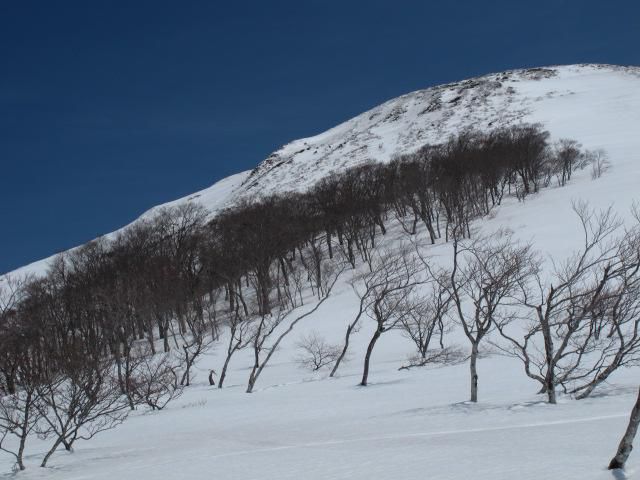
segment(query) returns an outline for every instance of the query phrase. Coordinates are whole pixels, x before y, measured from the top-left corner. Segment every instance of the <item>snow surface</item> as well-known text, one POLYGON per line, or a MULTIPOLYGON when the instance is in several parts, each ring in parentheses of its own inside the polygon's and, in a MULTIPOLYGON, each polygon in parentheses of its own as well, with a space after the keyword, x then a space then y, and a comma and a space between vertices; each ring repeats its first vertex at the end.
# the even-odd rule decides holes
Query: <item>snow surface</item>
MULTIPOLYGON (((350 361, 341 367, 339 379, 306 372, 297 367, 295 341, 313 330, 338 344, 357 307, 356 298, 344 278, 336 292, 314 315, 302 321, 285 341, 261 377, 253 394, 244 393, 251 360, 247 350, 233 358, 224 390, 207 386, 206 371, 222 367, 225 339, 200 361, 196 383, 162 412, 133 414, 121 427, 78 445, 74 453, 57 452, 47 470, 36 467, 47 445, 33 441, 22 478, 44 478, 54 480, 105 479, 312 479, 592 479, 639 478, 640 455, 632 453, 626 473, 615 476, 605 468, 625 427, 638 385, 638 370, 622 370, 589 399, 578 401, 562 396, 556 406, 547 405, 517 361, 490 353, 479 361, 479 404, 467 404, 469 376, 467 364, 398 371, 412 349, 410 342, 395 331, 382 336, 373 355, 370 387, 358 387, 363 355, 374 325, 366 322, 354 338, 350 361)), ((640 197, 640 68, 585 65, 503 73, 408 94, 386 103, 320 135, 290 143, 272 155, 252 172, 241 173, 182 201, 199 201, 214 211, 251 193, 304 188, 321 176, 371 157, 383 161, 468 126, 490 128, 515 122, 542 122, 555 138, 569 137, 580 141, 585 148, 605 148, 613 169, 593 182, 585 170, 563 188, 549 188, 521 203, 509 200, 479 226, 487 232, 506 226, 548 255, 559 258, 579 246, 579 223, 571 211, 571 200, 586 199, 597 209, 612 205, 625 217, 632 202, 640 197)), ((433 247, 432 254, 444 258, 449 246, 433 247)), ((0 470, 10 470, 10 457, 0 456, 0 470)), ((447 342, 466 346, 458 331, 447 342)), ((387 242, 399 233, 391 229, 387 242)))

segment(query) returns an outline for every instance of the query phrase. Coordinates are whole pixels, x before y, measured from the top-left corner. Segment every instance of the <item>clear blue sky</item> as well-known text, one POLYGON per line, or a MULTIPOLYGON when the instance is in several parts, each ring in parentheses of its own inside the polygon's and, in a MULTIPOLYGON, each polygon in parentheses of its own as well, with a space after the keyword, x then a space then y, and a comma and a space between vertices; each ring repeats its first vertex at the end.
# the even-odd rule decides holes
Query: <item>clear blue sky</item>
POLYGON ((89 240, 124 225, 150 207, 203 188, 232 173, 251 168, 285 142, 322 131, 389 98, 427 86, 509 68, 580 62, 640 64, 640 7, 637 1, 365 1, 103 1, 59 1, 0 0, 0 273, 89 240))

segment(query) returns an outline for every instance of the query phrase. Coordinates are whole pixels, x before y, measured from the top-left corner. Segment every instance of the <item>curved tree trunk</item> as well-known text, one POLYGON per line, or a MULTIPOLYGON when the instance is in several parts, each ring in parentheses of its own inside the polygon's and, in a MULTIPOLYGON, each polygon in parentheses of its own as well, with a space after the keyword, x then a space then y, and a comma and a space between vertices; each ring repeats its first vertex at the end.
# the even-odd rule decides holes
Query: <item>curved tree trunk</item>
POLYGON ((633 448, 632 444, 640 422, 640 390, 635 404, 632 410, 628 425, 624 435, 618 447, 617 453, 611 461, 608 467, 610 469, 619 469, 624 468, 626 462, 633 448))
POLYGON ((363 374, 362 379, 360 383, 361 386, 367 386, 371 355, 374 347, 382 332, 378 328, 374 334, 369 343, 365 357, 363 374))
POLYGON ((341 363, 345 357, 348 350, 350 341, 350 337, 360 317, 358 316, 355 321, 348 326, 345 336, 345 342, 342 350, 329 376, 330 377, 334 377, 341 363))
POLYGON ((43 459, 40 466, 42 467, 46 467, 48 461, 53 454, 62 443, 63 440, 62 437, 58 437, 51 448, 47 453, 43 459))
POLYGON ((224 380, 225 380, 228 367, 232 355, 233 354, 229 353, 226 358, 222 369, 218 383, 218 388, 222 388, 223 386, 224 380))

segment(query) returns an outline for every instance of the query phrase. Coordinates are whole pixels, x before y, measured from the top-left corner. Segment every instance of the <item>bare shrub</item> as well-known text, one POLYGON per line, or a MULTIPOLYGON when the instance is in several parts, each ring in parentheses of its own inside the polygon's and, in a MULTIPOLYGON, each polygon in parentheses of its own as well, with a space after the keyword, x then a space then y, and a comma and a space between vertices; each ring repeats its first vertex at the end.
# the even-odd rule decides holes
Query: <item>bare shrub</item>
POLYGON ((591 165, 591 178, 594 180, 601 177, 605 173, 611 168, 611 164, 609 160, 605 151, 600 149, 593 151, 589 151, 584 154, 587 160, 591 165))
POLYGON ((341 350, 340 346, 327 343, 325 339, 320 336, 314 331, 307 335, 301 337, 296 346, 302 352, 296 356, 295 361, 303 368, 313 371, 317 371, 335 362, 340 354, 341 350))
POLYGON ((136 404, 140 404, 145 405, 152 410, 161 410, 171 401, 181 395, 183 387, 179 382, 179 374, 175 365, 176 361, 170 353, 161 353, 154 355, 143 355, 138 363, 131 381, 130 389, 132 390, 136 404))

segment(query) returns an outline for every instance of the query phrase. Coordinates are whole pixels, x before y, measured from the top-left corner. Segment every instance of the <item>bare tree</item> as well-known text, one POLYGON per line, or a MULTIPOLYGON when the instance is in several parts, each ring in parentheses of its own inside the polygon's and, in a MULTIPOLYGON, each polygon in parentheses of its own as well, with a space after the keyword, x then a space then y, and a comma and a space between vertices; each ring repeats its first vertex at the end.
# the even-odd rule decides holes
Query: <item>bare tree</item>
POLYGON ((638 324, 637 315, 640 310, 638 294, 638 272, 640 265, 637 248, 640 243, 637 233, 628 232, 628 238, 616 236, 621 227, 621 221, 610 209, 596 213, 585 203, 576 203, 574 209, 580 221, 584 238, 582 248, 564 261, 555 265, 550 284, 544 281, 542 272, 537 272, 532 285, 521 282, 518 301, 525 309, 524 319, 528 321, 528 328, 522 340, 506 332, 507 328, 501 328, 501 334, 511 342, 513 354, 522 360, 527 375, 541 384, 541 392, 547 394, 549 403, 556 403, 556 388, 561 385, 566 393, 568 385, 577 383, 572 392, 583 398, 610 375, 614 369, 638 357, 638 324))
POLYGON ((591 178, 594 180, 601 177, 605 173, 611 168, 611 164, 607 157, 606 151, 599 149, 598 150, 585 152, 585 157, 587 162, 591 164, 591 178))
POLYGON ((66 450, 71 451, 74 442, 79 439, 88 440, 100 432, 114 428, 126 419, 129 409, 128 403, 121 393, 116 379, 112 374, 112 364, 108 361, 75 356, 64 360, 65 368, 53 371, 48 379, 40 385, 38 390, 44 406, 43 417, 56 439, 42 461, 41 466, 45 467, 50 457, 63 444, 66 450))
POLYGON ((416 307, 410 310, 401 321, 400 327, 404 335, 414 343, 416 348, 416 353, 410 360, 410 364, 406 368, 424 365, 434 359, 428 353, 434 334, 438 333, 440 350, 444 350, 443 336, 447 328, 447 315, 451 307, 451 297, 446 287, 446 278, 429 279, 423 289, 424 293, 420 293, 416 299, 416 307))
POLYGON ((514 242, 508 232, 498 232, 492 236, 481 238, 464 245, 459 242, 455 233, 453 241, 453 268, 447 273, 448 281, 444 284, 453 302, 453 316, 461 326, 471 345, 471 352, 469 360, 470 378, 470 401, 478 402, 478 381, 477 362, 480 344, 487 334, 496 326, 500 328, 509 323, 513 317, 509 307, 510 299, 520 284, 535 271, 536 263, 532 257, 530 245, 520 245, 514 242))
POLYGON ((33 278, 29 276, 18 277, 8 274, 0 277, 0 319, 3 323, 9 320, 9 316, 14 314, 21 301, 27 293, 26 288, 33 278))
POLYGON ((574 140, 568 139, 560 139, 558 143, 556 144, 554 153, 558 166, 557 176, 559 185, 563 186, 570 180, 575 169, 579 166, 582 154, 580 150, 581 146, 579 143, 574 140))
POLYGON ((206 322, 202 311, 192 310, 184 314, 185 323, 189 327, 185 330, 179 330, 181 342, 181 363, 183 367, 183 372, 180 381, 180 385, 187 386, 191 385, 192 373, 192 368, 200 356, 210 349, 215 340, 211 333, 210 325, 206 322))
POLYGON ((181 395, 183 391, 183 387, 178 380, 178 371, 177 364, 183 361, 178 362, 171 353, 148 354, 147 352, 143 352, 140 356, 141 360, 137 364, 134 374, 130 381, 131 383, 130 387, 136 404, 142 404, 147 406, 153 410, 161 410, 171 401, 181 395))
POLYGON ((14 333, 23 329, 23 320, 18 318, 18 311, 22 301, 27 294, 27 288, 32 278, 28 276, 22 277, 17 277, 10 275, 0 276, 0 391, 12 394, 16 392, 16 385, 19 362, 19 358, 16 354, 15 343, 17 339, 14 333))
MULTIPOLYGON (((13 390, 10 392, 4 388, 0 389, 0 450, 15 457, 17 470, 25 470, 24 455, 27 441, 32 434, 47 435, 48 430, 42 421, 43 415, 47 413, 46 409, 39 394, 38 387, 40 380, 38 371, 39 367, 29 353, 25 354, 14 353, 21 358, 15 372, 13 390), (6 441, 9 437, 14 437, 18 443, 10 447, 6 441)), ((24 345, 18 348, 24 349, 24 345)))
POLYGON ((32 434, 37 434, 43 437, 47 435, 48 430, 42 419, 45 410, 38 389, 42 380, 42 367, 45 360, 41 346, 41 338, 33 320, 39 316, 32 316, 25 304, 30 292, 32 279, 6 276, 0 279, 0 450, 15 457, 17 470, 25 470, 24 457, 27 441, 32 434), (9 440, 14 439, 15 443, 9 440))
POLYGON ((413 296, 418 285, 424 283, 422 264, 416 259, 412 249, 404 246, 394 250, 377 250, 372 253, 369 264, 370 270, 361 275, 358 282, 354 284, 354 288, 360 300, 361 310, 364 315, 375 322, 375 330, 370 340, 365 354, 361 386, 367 386, 371 357, 375 346, 381 335, 395 328, 405 320, 419 307, 413 296))
POLYGON ((584 351, 594 351, 593 357, 583 356, 584 360, 573 376, 573 386, 569 393, 576 395, 576 399, 583 399, 587 397, 614 372, 621 367, 637 365, 640 360, 640 231, 638 225, 634 229, 628 230, 616 241, 616 256, 606 268, 610 268, 611 274, 606 280, 606 284, 598 294, 590 310, 590 325, 593 335, 585 336, 581 339, 584 351))

